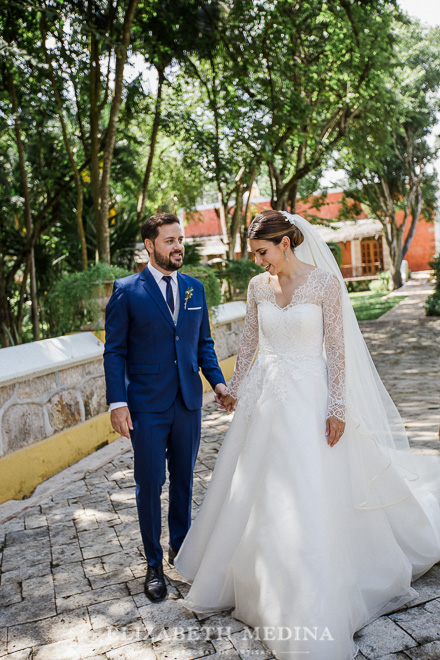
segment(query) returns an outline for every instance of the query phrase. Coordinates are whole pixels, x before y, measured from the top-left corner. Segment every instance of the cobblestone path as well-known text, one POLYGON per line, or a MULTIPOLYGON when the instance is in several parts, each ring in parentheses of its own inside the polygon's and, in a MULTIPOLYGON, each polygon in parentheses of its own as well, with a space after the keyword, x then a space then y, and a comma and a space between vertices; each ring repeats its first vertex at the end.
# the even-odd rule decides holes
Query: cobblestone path
MULTIPOLYGON (((142 556, 133 484, 132 453, 128 441, 121 439, 49 480, 27 501, 0 505, 1 580, 0 585, 0 657, 17 660, 106 660, 190 660, 209 656, 210 660, 264 660, 271 656, 248 628, 228 615, 199 616, 187 611, 181 603, 188 589, 171 566, 165 565, 169 589, 169 599, 157 605, 150 604, 143 592, 146 564, 142 556)), ((402 414, 414 448, 418 451, 438 453, 440 334, 440 319, 429 319, 422 316, 423 301, 429 288, 422 276, 404 286, 409 298, 389 312, 381 320, 363 323, 362 330, 379 371, 402 414)), ((361 651, 356 660, 440 659, 440 564, 414 584, 420 595, 411 607, 378 619, 362 630, 357 640, 361 651)), ((203 436, 195 473, 194 496, 194 516, 202 502, 222 439, 231 419, 207 398, 203 416, 203 436)), ((164 488, 163 523, 166 531, 167 496, 164 488)), ((163 547, 167 548, 167 536, 164 530, 163 547)))

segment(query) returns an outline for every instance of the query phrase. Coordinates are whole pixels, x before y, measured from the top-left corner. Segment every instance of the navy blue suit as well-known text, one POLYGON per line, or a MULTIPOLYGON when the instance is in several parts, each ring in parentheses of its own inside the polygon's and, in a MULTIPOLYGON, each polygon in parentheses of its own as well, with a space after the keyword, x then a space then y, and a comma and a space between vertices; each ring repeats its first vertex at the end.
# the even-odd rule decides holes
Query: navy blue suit
POLYGON ((151 567, 162 563, 160 494, 166 477, 165 464, 167 459, 170 481, 168 521, 171 547, 178 552, 191 523, 191 502, 193 470, 199 446, 203 392, 199 371, 199 366, 212 387, 225 382, 217 360, 210 331, 209 318, 204 288, 201 282, 187 275, 178 273, 180 304, 179 316, 175 324, 163 295, 149 269, 145 268, 142 272, 115 281, 113 292, 106 309, 106 335, 104 362, 108 403, 127 401, 134 427, 130 433, 134 451, 134 465, 137 504, 141 531, 146 557, 151 567), (189 288, 193 290, 185 309, 185 293, 189 288))

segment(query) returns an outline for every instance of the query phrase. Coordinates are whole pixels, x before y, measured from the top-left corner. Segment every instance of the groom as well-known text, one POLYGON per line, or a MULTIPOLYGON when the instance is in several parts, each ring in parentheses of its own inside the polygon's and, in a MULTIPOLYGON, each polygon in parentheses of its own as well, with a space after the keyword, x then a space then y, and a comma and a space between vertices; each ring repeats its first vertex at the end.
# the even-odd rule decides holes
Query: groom
POLYGON ((168 559, 172 564, 190 526, 193 470, 199 446, 201 429, 202 385, 199 373, 199 366, 219 399, 226 393, 226 386, 214 349, 204 288, 199 280, 177 272, 183 264, 184 251, 182 231, 177 217, 166 212, 151 216, 142 226, 141 235, 151 260, 143 271, 115 281, 113 292, 106 309, 106 340, 104 354, 107 402, 110 406, 112 427, 120 434, 131 439, 134 452, 134 473, 139 521, 148 567, 144 590, 151 602, 159 602, 166 597, 167 591, 162 568, 161 527, 161 491, 166 479, 166 461, 169 473, 169 502, 168 521, 170 541, 168 559))

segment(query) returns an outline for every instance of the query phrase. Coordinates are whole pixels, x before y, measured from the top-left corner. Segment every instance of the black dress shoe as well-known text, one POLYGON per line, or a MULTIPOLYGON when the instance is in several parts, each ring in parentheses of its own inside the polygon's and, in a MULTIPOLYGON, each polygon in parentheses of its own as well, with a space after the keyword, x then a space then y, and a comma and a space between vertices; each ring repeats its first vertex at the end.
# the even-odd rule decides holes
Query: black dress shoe
POLYGON ((174 565, 174 560, 178 553, 179 552, 174 550, 170 547, 172 546, 169 546, 168 553, 168 562, 170 565, 174 565))
POLYGON ((167 589, 163 573, 162 566, 148 566, 147 574, 144 586, 144 592, 151 602, 161 602, 167 595, 167 589))

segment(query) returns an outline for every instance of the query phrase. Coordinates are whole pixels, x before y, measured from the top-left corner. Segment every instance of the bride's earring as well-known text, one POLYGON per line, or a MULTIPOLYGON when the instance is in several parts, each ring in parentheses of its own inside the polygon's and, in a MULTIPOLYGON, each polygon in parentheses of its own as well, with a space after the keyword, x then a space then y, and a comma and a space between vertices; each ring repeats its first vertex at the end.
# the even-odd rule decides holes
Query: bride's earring
POLYGON ((287 250, 285 253, 285 257, 286 261, 289 261, 287 254, 287 250))

